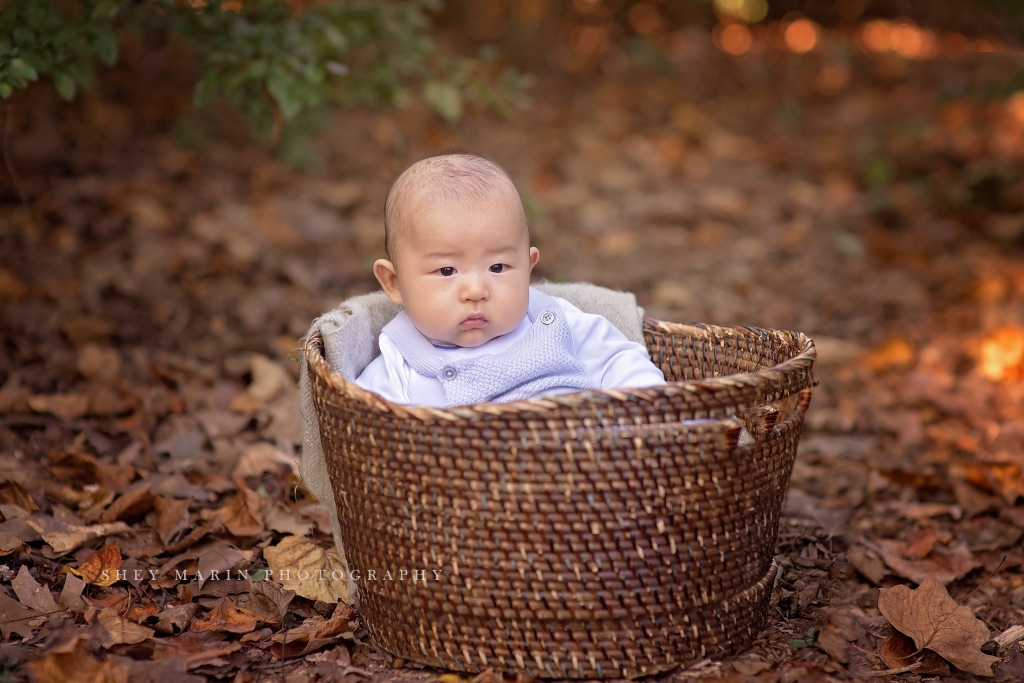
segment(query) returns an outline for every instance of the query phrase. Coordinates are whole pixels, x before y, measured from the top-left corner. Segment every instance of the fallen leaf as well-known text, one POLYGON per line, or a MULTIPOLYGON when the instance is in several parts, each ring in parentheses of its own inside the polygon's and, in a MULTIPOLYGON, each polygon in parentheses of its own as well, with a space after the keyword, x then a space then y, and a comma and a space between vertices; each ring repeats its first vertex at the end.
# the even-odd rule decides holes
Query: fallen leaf
POLYGON ((120 371, 120 356, 116 349, 106 348, 94 343, 87 343, 79 351, 76 362, 76 368, 84 378, 102 381, 109 381, 118 375, 120 371))
POLYGON ((83 590, 87 584, 80 578, 72 573, 66 575, 64 587, 61 593, 59 600, 60 605, 66 609, 79 613, 84 612, 87 606, 81 596, 83 590))
POLYGON ((47 587, 37 582, 31 575, 27 565, 22 565, 17 576, 11 581, 11 585, 19 599, 22 603, 44 614, 59 611, 58 607, 47 587))
POLYGON ((218 510, 219 517, 225 528, 234 535, 242 537, 254 536, 262 532, 264 528, 259 495, 247 487, 239 479, 237 492, 233 503, 218 510))
POLYGON ((943 585, 932 576, 926 576, 915 591, 903 586, 880 590, 878 609, 894 629, 912 638, 917 649, 929 648, 961 670, 984 676, 993 676, 991 665, 999 659, 981 652, 981 646, 990 639, 988 627, 975 617, 969 606, 956 604, 951 598, 943 585))
POLYGON ((904 556, 909 559, 923 559, 930 553, 938 538, 937 532, 931 528, 926 528, 911 540, 907 542, 902 552, 904 556))
POLYGON ((228 644, 224 635, 211 631, 198 632, 194 631, 188 631, 174 637, 160 639, 157 644, 157 648, 154 653, 154 659, 159 660, 167 658, 188 658, 194 655, 213 650, 222 651, 228 644))
POLYGON ((136 474, 134 469, 130 466, 115 465, 102 462, 91 456, 81 453, 65 452, 52 460, 48 469, 58 479, 78 487, 84 484, 100 484, 105 490, 112 491, 122 489, 133 481, 136 474))
POLYGON ((189 525, 189 500, 178 500, 159 496, 154 498, 154 506, 157 516, 157 524, 155 528, 164 546, 170 545, 174 539, 187 529, 189 525))
POLYGON ((28 397, 28 403, 32 410, 39 413, 48 413, 66 420, 84 416, 88 412, 89 400, 87 394, 73 393, 66 393, 62 394, 41 394, 28 397))
POLYGON ((267 528, 283 534, 305 536, 309 535, 312 530, 312 523, 301 521, 296 514, 283 507, 279 503, 271 502, 264 511, 264 523, 267 528))
POLYGON ((898 575, 912 580, 916 583, 920 583, 930 576, 945 585, 965 576, 974 569, 983 565, 971 553, 963 543, 947 547, 939 545, 935 546, 927 557, 917 560, 908 559, 903 555, 904 543, 890 539, 881 539, 877 543, 886 564, 898 575))
POLYGON ((6 556, 20 549, 26 545, 21 539, 14 535, 5 531, 0 531, 0 556, 6 556))
POLYGON ((30 638, 35 628, 46 622, 48 617, 0 592, 0 633, 6 641, 13 632, 23 638, 30 638))
POLYGON ((237 412, 250 412, 262 406, 284 391, 294 388, 296 382, 287 368, 265 356, 254 353, 251 357, 251 373, 252 381, 245 391, 239 393, 232 400, 230 408, 237 412))
POLYGON ((102 640, 104 648, 108 648, 118 644, 135 644, 143 642, 154 635, 154 630, 137 624, 121 617, 115 609, 105 608, 98 614, 97 621, 105 631, 105 635, 102 640))
POLYGON ((151 492, 150 483, 144 483, 118 497, 103 513, 98 520, 102 522, 112 522, 118 520, 127 521, 141 516, 153 509, 155 497, 151 492))
POLYGON ((60 555, 71 551, 87 542, 96 538, 125 533, 131 529, 123 522, 116 522, 83 527, 66 525, 44 525, 34 517, 27 520, 28 525, 37 531, 43 539, 51 548, 55 554, 60 555))
POLYGON ((288 606, 296 595, 294 591, 286 590, 276 583, 268 579, 250 584, 250 608, 265 622, 278 625, 282 622, 288 606))
POLYGON ((284 465, 294 472, 297 472, 298 465, 296 457, 290 456, 277 447, 267 442, 259 442, 248 445, 244 448, 238 462, 232 472, 232 477, 236 479, 252 476, 257 478, 266 472, 277 473, 280 465, 284 465))
POLYGON ((339 604, 329 620, 319 616, 314 616, 304 621, 298 626, 274 635, 271 639, 271 653, 279 659, 284 659, 303 656, 320 648, 336 642, 337 637, 348 630, 348 617, 351 613, 343 604, 339 604))
POLYGON ((26 663, 34 683, 127 683, 131 678, 131 666, 120 660, 100 661, 91 656, 85 647, 88 638, 82 633, 48 651, 43 657, 26 663))
POLYGON ((168 635, 174 635, 188 630, 196 611, 198 610, 198 605, 190 603, 169 608, 160 613, 155 627, 158 632, 168 635))
POLYGON ((124 564, 119 547, 112 543, 106 545, 101 549, 92 553, 82 562, 78 568, 69 570, 75 575, 82 578, 86 583, 101 586, 110 586, 118 581, 117 572, 124 564))
POLYGON ((879 655, 890 669, 900 669, 915 664, 919 666, 913 670, 917 674, 929 674, 950 675, 950 669, 935 652, 929 650, 919 651, 912 639, 895 629, 891 629, 889 635, 880 647, 879 655))
POLYGON ((915 356, 913 349, 905 340, 898 338, 892 338, 861 357, 858 362, 862 365, 871 369, 876 372, 880 372, 897 367, 904 367, 913 363, 915 356))
POLYGON ((1015 648, 1000 662, 995 667, 994 673, 996 677, 997 683, 1018 683, 1024 679, 1024 654, 1020 650, 1015 648))
POLYGON ((14 481, 4 481, 0 483, 0 504, 17 506, 19 508, 29 513, 39 509, 34 500, 26 489, 18 483, 14 481))
POLYGON ((194 620, 191 625, 190 630, 195 631, 209 631, 226 632, 240 634, 248 633, 254 630, 260 618, 250 610, 238 607, 225 598, 217 607, 208 614, 208 618, 204 620, 194 620))
POLYGON ((124 618, 135 623, 141 623, 159 613, 159 609, 153 602, 145 605, 131 604, 124 618))
POLYGON ((293 590, 300 596, 333 604, 339 601, 351 603, 346 572, 336 549, 324 550, 302 536, 287 536, 277 546, 266 548, 263 554, 275 576, 287 590, 293 590))
POLYGON ((847 558, 860 573, 871 582, 877 585, 881 583, 887 573, 885 565, 875 552, 856 545, 847 554, 847 558))

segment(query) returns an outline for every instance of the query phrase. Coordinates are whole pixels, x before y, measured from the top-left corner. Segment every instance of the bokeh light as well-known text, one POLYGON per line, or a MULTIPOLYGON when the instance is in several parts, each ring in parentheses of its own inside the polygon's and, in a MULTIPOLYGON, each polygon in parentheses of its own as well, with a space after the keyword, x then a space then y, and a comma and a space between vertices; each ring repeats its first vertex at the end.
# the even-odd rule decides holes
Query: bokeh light
POLYGON ((753 45, 753 37, 750 30, 743 24, 731 23, 717 26, 713 36, 717 47, 726 53, 737 56, 749 52, 753 45))
MULTIPOLYGON (((940 42, 938 37, 933 31, 920 28, 908 19, 903 18, 892 22, 884 20, 874 20, 863 25, 858 33, 859 42, 865 51, 874 53, 893 52, 906 59, 931 59, 939 53, 940 42)), ((965 49, 970 49, 969 40, 965 49)))
POLYGON ((815 48, 818 43, 820 36, 820 30, 816 22, 806 18, 801 18, 791 23, 785 28, 784 35, 785 43, 788 49, 795 53, 800 54, 809 52, 815 48))
POLYGON ((980 371, 985 377, 997 381, 1012 378, 1019 373, 1024 360, 1024 330, 1014 325, 1008 325, 998 329, 990 336, 982 342, 980 358, 980 371))
POLYGON ((589 56, 600 55, 607 51, 610 42, 607 30, 600 26, 584 25, 575 27, 570 35, 570 43, 574 51, 581 56, 589 56))
POLYGON ((1024 91, 1018 91, 1009 98, 1007 105, 1007 109, 1010 114, 1020 125, 1024 125, 1024 91))
POLYGON ((769 8, 767 0, 715 0, 714 5, 717 10, 734 18, 749 24, 757 23, 764 19, 768 12, 769 8))
POLYGON ((637 32, 643 34, 653 33, 661 26, 661 16, 657 8, 653 4, 643 2, 632 6, 628 12, 628 16, 630 23, 637 32))

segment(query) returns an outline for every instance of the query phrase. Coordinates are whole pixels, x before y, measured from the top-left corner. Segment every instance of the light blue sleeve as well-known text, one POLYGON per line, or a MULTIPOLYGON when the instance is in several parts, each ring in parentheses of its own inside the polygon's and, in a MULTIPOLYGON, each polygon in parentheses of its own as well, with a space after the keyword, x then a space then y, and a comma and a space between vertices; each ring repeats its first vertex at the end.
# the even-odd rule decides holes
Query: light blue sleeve
POLYGON ((651 362, 647 350, 643 345, 631 341, 603 316, 585 313, 566 300, 556 296, 557 301, 564 311, 572 335, 577 358, 600 389, 621 388, 637 388, 665 384, 664 376, 661 370, 651 362))

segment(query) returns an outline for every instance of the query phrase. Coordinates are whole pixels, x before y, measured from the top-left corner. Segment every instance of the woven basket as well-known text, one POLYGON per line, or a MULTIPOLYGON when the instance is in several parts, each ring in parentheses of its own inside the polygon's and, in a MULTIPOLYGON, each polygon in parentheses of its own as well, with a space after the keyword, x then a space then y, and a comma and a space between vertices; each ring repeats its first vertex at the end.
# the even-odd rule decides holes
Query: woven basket
POLYGON ((546 678, 630 678, 666 671, 695 658, 729 656, 748 646, 763 626, 777 569, 773 556, 779 518, 813 381, 814 343, 802 333, 676 324, 646 319, 643 331, 652 360, 663 370, 669 384, 645 389, 584 391, 551 398, 441 409, 393 404, 331 372, 316 336, 306 346, 314 402, 349 566, 360 573, 361 613, 374 641, 397 656, 436 667, 471 672, 487 669, 546 678))

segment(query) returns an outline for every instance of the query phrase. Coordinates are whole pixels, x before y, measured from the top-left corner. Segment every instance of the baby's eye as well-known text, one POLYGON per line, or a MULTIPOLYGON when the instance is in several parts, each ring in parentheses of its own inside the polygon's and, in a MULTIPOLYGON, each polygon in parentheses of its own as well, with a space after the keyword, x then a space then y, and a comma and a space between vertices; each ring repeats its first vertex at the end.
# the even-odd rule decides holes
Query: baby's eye
POLYGON ((504 271, 506 267, 504 264, 495 264, 489 267, 490 272, 495 273, 500 273, 504 271))
POLYGON ((455 271, 454 267, 443 267, 437 270, 442 276, 447 277, 454 275, 455 271))

